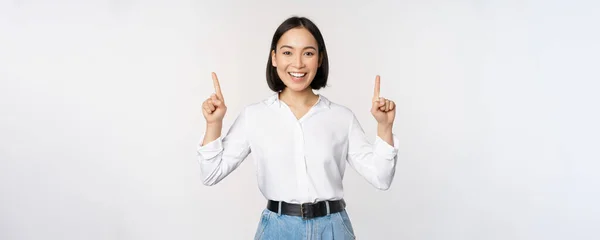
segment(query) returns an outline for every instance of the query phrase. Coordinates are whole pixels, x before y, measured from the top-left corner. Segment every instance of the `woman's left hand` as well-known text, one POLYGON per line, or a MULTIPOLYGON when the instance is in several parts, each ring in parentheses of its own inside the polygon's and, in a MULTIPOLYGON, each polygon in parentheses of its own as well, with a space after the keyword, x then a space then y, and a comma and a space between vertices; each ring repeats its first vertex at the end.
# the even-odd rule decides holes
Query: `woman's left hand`
POLYGON ((381 76, 377 75, 375 81, 375 86, 371 112, 374 117, 379 125, 393 125, 395 117, 395 103, 391 100, 380 97, 380 77, 381 76))

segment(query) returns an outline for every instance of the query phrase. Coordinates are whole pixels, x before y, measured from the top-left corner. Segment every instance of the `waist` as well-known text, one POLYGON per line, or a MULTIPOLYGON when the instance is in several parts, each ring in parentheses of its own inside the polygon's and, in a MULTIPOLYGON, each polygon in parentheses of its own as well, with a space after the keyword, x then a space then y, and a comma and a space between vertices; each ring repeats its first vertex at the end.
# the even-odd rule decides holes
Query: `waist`
POLYGON ((293 216, 298 216, 306 219, 319 217, 326 216, 330 214, 340 212, 344 210, 346 206, 346 202, 342 199, 340 200, 325 201, 321 201, 314 203, 306 203, 300 204, 290 203, 282 201, 277 201, 269 200, 267 204, 267 209, 275 213, 293 216))

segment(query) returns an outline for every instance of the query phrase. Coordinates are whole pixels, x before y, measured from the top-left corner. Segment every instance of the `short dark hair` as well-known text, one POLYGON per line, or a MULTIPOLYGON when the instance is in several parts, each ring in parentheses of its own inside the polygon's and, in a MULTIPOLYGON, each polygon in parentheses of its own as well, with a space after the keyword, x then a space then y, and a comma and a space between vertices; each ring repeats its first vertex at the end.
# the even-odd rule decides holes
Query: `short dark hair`
POLYGON ((325 43, 322 34, 316 25, 310 20, 304 17, 293 16, 284 21, 276 30, 273 36, 269 53, 266 71, 266 77, 269 88, 276 92, 282 91, 286 86, 280 78, 277 73, 276 67, 272 67, 272 58, 271 53, 276 50, 277 44, 282 35, 289 30, 298 27, 307 29, 313 36, 316 40, 318 45, 318 52, 320 60, 320 65, 314 78, 310 85, 312 89, 318 89, 326 87, 328 76, 328 58, 325 43))

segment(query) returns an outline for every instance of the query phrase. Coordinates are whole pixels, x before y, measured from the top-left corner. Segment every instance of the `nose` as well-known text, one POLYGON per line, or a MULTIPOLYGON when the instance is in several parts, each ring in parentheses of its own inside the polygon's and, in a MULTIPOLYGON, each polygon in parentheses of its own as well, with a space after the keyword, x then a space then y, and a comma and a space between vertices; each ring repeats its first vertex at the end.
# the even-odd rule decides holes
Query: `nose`
POLYGON ((293 60, 293 67, 297 68, 301 68, 304 67, 302 57, 302 55, 300 55, 296 56, 293 60))

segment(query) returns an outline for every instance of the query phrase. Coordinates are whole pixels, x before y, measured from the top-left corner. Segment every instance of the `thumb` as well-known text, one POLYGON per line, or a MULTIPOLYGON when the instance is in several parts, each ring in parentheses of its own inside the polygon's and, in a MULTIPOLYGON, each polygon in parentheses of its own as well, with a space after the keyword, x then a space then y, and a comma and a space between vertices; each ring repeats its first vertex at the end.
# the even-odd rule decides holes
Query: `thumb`
POLYGON ((212 102, 216 105, 216 106, 221 108, 224 107, 225 107, 225 106, 222 100, 216 100, 212 102))
POLYGON ((221 98, 220 100, 216 94, 212 94, 211 97, 211 99, 213 103, 216 107, 225 107, 224 102, 223 102, 221 98))
POLYGON ((379 111, 379 109, 382 103, 381 98, 377 98, 372 101, 372 111, 379 111))

